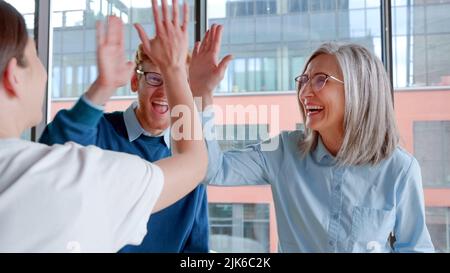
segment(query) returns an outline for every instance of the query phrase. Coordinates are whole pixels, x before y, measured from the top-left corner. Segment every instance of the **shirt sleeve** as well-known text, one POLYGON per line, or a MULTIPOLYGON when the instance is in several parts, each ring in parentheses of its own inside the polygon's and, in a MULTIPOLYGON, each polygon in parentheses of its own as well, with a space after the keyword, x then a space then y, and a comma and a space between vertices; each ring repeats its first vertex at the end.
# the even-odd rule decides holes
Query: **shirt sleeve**
POLYGON ((86 158, 81 160, 80 173, 90 177, 90 182, 84 183, 83 188, 87 207, 82 221, 88 226, 97 219, 103 222, 99 224, 103 229, 92 229, 105 236, 110 239, 112 251, 116 252, 126 245, 139 245, 147 233, 147 222, 163 188, 164 176, 162 170, 156 165, 145 161, 138 157, 122 153, 107 152, 91 146, 82 151, 86 158))
POLYGON ((39 141, 41 143, 49 145, 62 144, 71 141, 78 143, 85 146, 96 144, 98 132, 98 125, 103 115, 103 107, 95 105, 83 96, 77 102, 74 107, 68 110, 60 110, 54 119, 45 129, 39 141))
MULTIPOLYGON (((164 176, 160 168, 133 155, 104 151, 93 146, 86 147, 70 142, 65 145, 57 145, 50 147, 42 145, 38 153, 31 153, 31 149, 24 150, 18 157, 23 158, 28 166, 15 181, 15 186, 9 189, 9 196, 15 196, 7 207, 11 208, 6 226, 11 228, 11 241, 7 238, 3 243, 13 251, 40 252, 116 252, 126 245, 139 245, 147 232, 147 222, 163 188, 164 176)), ((3 202, 9 203, 8 198, 3 198, 3 202)))
POLYGON ((394 252, 434 252, 435 250, 426 225, 424 197, 420 167, 416 159, 413 158, 410 166, 404 178, 399 185, 396 195, 397 200, 396 213, 396 222, 394 230, 395 239, 394 248, 394 252))
POLYGON ((209 162, 207 173, 203 182, 205 184, 221 186, 234 186, 257 185, 264 185, 269 184, 270 176, 266 162, 261 147, 262 144, 248 146, 247 148, 240 150, 232 150, 223 153, 216 139, 216 135, 214 123, 214 113, 211 111, 207 111, 202 114, 202 119, 206 144, 208 150, 209 162))

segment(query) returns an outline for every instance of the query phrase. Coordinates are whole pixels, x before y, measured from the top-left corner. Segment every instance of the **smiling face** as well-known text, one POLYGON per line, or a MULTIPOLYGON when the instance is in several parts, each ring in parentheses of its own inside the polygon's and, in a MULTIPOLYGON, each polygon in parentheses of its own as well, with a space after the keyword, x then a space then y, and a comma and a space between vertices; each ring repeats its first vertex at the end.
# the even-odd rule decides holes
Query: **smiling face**
POLYGON ((327 134, 343 134, 343 130, 345 110, 345 99, 344 84, 338 81, 344 79, 336 57, 332 55, 322 54, 314 58, 309 64, 304 74, 311 79, 319 74, 323 74, 335 77, 339 80, 330 78, 327 79, 322 89, 318 91, 309 80, 299 93, 299 99, 306 118, 306 122, 305 126, 310 129, 318 132, 322 135, 327 134))
POLYGON ((141 65, 142 70, 145 72, 153 72, 158 74, 148 75, 147 76, 147 80, 145 75, 138 75, 136 72, 132 80, 132 87, 133 91, 138 93, 138 99, 139 105, 136 111, 137 116, 143 128, 152 133, 166 130, 170 124, 170 112, 164 86, 164 82, 161 86, 151 86, 147 81, 155 83, 158 81, 158 75, 162 75, 160 69, 148 61, 144 61, 141 65))

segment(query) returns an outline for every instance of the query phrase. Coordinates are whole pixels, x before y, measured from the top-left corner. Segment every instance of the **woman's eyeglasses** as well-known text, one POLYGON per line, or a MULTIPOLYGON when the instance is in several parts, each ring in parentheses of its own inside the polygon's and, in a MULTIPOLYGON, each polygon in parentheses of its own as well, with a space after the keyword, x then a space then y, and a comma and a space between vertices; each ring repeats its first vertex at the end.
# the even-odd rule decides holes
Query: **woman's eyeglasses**
POLYGON ((308 75, 304 74, 299 76, 294 80, 297 82, 297 87, 299 92, 302 92, 306 85, 310 82, 312 89, 314 92, 318 92, 323 89, 329 79, 332 79, 340 83, 344 84, 344 82, 330 75, 328 75, 324 73, 317 73, 319 74, 315 74, 311 79, 308 75))
POLYGON ((154 72, 146 72, 139 69, 137 69, 136 72, 137 74, 142 75, 143 75, 147 84, 153 87, 159 87, 163 85, 164 83, 163 79, 161 74, 154 72))

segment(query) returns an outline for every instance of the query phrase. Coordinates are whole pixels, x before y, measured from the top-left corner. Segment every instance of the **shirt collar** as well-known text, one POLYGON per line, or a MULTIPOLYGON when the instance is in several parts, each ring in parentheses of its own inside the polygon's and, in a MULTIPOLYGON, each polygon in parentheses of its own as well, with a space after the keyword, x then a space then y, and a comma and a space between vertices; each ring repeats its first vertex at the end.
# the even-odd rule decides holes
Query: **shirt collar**
POLYGON ((148 136, 151 137, 159 137, 163 136, 164 138, 165 143, 168 148, 170 148, 170 129, 165 130, 162 134, 158 135, 154 135, 144 130, 141 126, 136 116, 135 109, 137 108, 138 104, 135 100, 128 108, 124 113, 124 118, 125 126, 127 131, 128 139, 131 143, 137 139, 142 135, 148 136))
POLYGON ((323 143, 323 142, 320 136, 318 136, 318 143, 316 149, 313 151, 313 155, 316 161, 318 162, 329 163, 333 163, 335 159, 335 157, 329 153, 329 152, 323 143))

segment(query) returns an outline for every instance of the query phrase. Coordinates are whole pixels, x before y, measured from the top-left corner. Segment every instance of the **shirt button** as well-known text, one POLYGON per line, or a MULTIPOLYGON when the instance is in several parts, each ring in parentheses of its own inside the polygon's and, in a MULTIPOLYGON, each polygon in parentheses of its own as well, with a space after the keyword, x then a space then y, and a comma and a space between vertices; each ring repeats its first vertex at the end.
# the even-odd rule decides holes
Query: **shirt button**
POLYGON ((334 246, 334 242, 330 240, 329 243, 329 244, 332 248, 334 246))
POLYGON ((334 220, 336 220, 340 217, 339 216, 338 214, 334 214, 333 217, 334 220))
POLYGON ((340 191, 341 190, 341 186, 339 185, 338 184, 335 188, 336 191, 340 191))

